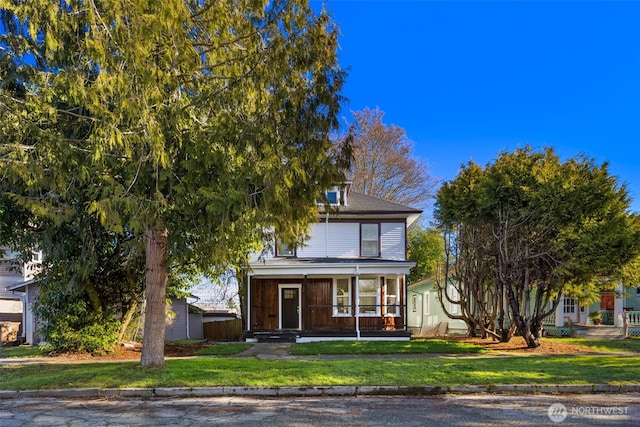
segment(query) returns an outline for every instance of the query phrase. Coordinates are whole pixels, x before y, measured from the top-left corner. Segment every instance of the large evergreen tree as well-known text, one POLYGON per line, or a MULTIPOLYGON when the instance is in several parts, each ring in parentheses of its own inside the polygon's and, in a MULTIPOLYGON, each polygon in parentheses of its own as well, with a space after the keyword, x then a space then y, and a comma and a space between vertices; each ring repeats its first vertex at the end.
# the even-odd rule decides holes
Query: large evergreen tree
POLYGON ((335 148, 327 136, 335 126, 344 74, 336 64, 337 31, 325 14, 315 15, 304 0, 185 1, 110 0, 91 2, 41 0, 32 2, 0 1, 6 32, 2 37, 1 63, 11 64, 12 71, 0 85, 1 176, 17 188, 12 200, 51 221, 62 224, 72 215, 68 198, 82 191, 85 210, 110 231, 140 233, 146 242, 145 317, 142 365, 163 366, 165 295, 170 265, 196 264, 206 271, 243 262, 249 250, 257 249, 265 234, 276 228, 285 239, 296 240, 315 215, 315 203, 324 188, 340 180, 349 158, 348 144, 335 148))
MULTIPOLYGON (((472 265, 474 269, 454 272, 468 289, 477 289, 469 283, 476 280, 483 287, 498 289, 497 295, 505 295, 512 322, 530 347, 538 346, 543 318, 556 309, 561 295, 569 284, 588 283, 601 277, 621 277, 624 267, 639 254, 640 231, 635 217, 628 212, 630 201, 624 186, 608 173, 607 165, 598 165, 591 159, 579 157, 562 162, 551 148, 537 153, 528 147, 509 153, 503 153, 483 170, 472 163, 464 168, 456 179, 442 186, 437 199, 437 216, 446 230, 457 230, 455 237, 461 247, 468 246, 471 250, 455 252, 456 265, 472 265)), ((484 298, 469 294, 469 298, 484 302, 484 298)))

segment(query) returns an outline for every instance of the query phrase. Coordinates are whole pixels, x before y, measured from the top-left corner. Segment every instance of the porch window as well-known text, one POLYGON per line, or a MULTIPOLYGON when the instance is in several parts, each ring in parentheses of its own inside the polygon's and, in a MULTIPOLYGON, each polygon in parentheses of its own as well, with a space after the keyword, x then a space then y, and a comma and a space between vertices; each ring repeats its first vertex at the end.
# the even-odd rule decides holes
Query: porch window
POLYGON ((566 314, 575 313, 576 300, 572 298, 564 298, 563 309, 564 307, 564 313, 566 314))
POLYGON ((360 315, 369 316, 380 316, 380 281, 376 278, 360 278, 358 282, 358 308, 360 315))
POLYGON ((366 223, 361 225, 361 255, 363 256, 376 257, 380 256, 379 245, 379 224, 375 223, 366 223))
POLYGON ((334 279, 333 288, 333 315, 337 317, 340 316, 351 316, 351 293, 350 278, 338 278, 334 279))
POLYGON ((385 307, 387 316, 400 316, 400 310, 399 305, 400 299, 400 293, 399 282, 397 278, 386 278, 385 300, 386 298, 385 307))
POLYGON ((414 294, 412 296, 412 312, 417 312, 417 296, 418 295, 414 294))

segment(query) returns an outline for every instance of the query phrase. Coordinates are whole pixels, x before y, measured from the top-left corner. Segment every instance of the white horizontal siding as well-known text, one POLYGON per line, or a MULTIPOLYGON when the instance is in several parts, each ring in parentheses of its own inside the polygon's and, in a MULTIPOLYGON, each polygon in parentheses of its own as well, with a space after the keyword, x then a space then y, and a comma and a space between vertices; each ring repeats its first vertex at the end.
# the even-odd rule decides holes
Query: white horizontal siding
POLYGON ((360 228, 359 223, 329 223, 329 257, 348 258, 355 258, 359 257, 360 247, 360 228))
POLYGON ((304 258, 326 257, 325 244, 325 233, 326 225, 323 223, 315 223, 310 225, 310 238, 306 241, 304 246, 296 250, 297 257, 304 258))
POLYGON ((312 236, 307 240, 305 247, 298 249, 297 256, 301 258, 314 257, 358 258, 359 254, 360 236, 359 223, 329 223, 327 232, 327 224, 323 223, 321 224, 313 224, 310 231, 312 236))
POLYGON ((405 227, 403 223, 381 223, 381 257, 384 259, 401 260, 405 260, 405 227))
MULTIPOLYGON (((297 249, 296 254, 297 258, 321 258, 325 257, 338 258, 358 258, 360 254, 360 222, 330 222, 328 223, 315 223, 310 226, 309 237, 303 246, 297 249)), ((380 247, 381 247, 381 259, 405 260, 405 223, 381 223, 380 247)), ((273 258, 273 254, 267 254, 264 258, 269 259, 273 258)))

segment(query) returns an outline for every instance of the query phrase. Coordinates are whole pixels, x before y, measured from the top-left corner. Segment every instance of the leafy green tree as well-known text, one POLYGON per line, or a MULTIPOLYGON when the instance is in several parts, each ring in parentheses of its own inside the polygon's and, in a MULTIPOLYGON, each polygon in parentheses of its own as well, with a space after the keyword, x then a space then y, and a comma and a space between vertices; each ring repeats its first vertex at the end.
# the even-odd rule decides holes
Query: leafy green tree
POLYGON ((0 155, 3 177, 22 191, 12 196, 24 208, 59 225, 73 216, 68 197, 81 192, 88 201, 81 209, 99 219, 102 226, 117 234, 135 233, 145 241, 145 318, 142 366, 164 365, 164 328, 166 288, 171 266, 196 266, 208 273, 244 262, 247 252, 259 249, 266 233, 276 228, 285 239, 296 241, 316 215, 316 202, 325 188, 343 179, 342 171, 349 167, 349 142, 336 147, 327 136, 336 127, 344 75, 336 63, 337 30, 325 14, 316 15, 303 0, 194 2, 178 0, 156 3, 143 1, 59 2, 42 0, 25 3, 0 1, 7 33, 2 36, 2 62, 17 64, 11 80, 0 84, 0 131, 3 137, 0 155))
POLYGON ((443 240, 440 231, 436 229, 425 228, 418 225, 409 229, 407 237, 408 259, 416 263, 415 267, 411 269, 408 278, 409 283, 414 283, 418 281, 434 275, 436 273, 438 265, 443 259, 444 254, 443 245, 443 240))
POLYGON ((488 248, 486 267, 478 269, 477 277, 491 278, 495 274, 493 281, 505 294, 512 322, 530 347, 538 346, 543 318, 555 310, 567 283, 588 283, 598 278, 616 276, 638 253, 638 226, 628 211, 629 201, 626 191, 608 172, 606 164, 599 166, 590 159, 580 157, 561 162, 553 150, 547 149, 543 152, 534 152, 529 147, 510 153, 503 153, 483 170, 470 163, 453 182, 445 184, 438 194, 438 217, 446 229, 488 226, 491 231, 481 243, 482 247, 488 248), (474 175, 474 180, 467 179, 470 174, 474 175))

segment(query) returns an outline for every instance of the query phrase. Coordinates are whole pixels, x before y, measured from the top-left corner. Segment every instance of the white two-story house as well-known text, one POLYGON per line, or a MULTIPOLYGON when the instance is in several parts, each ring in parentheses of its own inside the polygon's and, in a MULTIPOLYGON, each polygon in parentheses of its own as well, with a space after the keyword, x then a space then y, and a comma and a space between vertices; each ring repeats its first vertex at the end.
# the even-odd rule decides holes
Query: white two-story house
POLYGON ((411 336, 406 324, 406 276, 415 264, 407 260, 407 229, 421 214, 420 210, 351 191, 348 184, 326 193, 330 202, 337 209, 337 213, 321 212, 316 223, 311 224, 310 237, 301 248, 289 248, 274 241, 275 250, 264 258, 253 262, 248 280, 245 335, 252 341, 280 337, 291 340, 306 341, 325 339, 407 339, 411 336))

